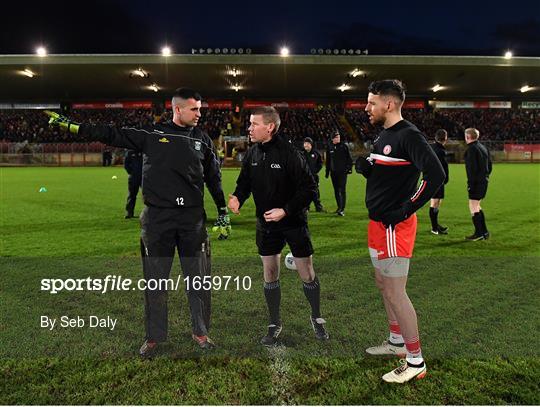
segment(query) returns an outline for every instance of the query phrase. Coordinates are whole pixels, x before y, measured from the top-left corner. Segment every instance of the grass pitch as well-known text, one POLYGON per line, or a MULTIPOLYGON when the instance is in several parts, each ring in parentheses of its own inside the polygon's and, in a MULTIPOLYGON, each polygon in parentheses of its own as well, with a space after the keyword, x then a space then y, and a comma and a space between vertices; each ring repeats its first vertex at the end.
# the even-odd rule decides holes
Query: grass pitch
MULTIPOLYGON (((138 251, 139 221, 122 219, 128 179, 122 168, 0 168, 0 404, 488 404, 539 404, 540 348, 540 299, 540 166, 525 164, 500 164, 495 167, 483 207, 492 238, 484 242, 464 242, 464 236, 472 232, 462 165, 452 165, 439 221, 450 228, 447 236, 431 236, 427 206, 420 210, 417 240, 407 289, 418 313, 423 350, 429 370, 425 380, 405 385, 387 385, 379 378, 398 364, 396 359, 367 358, 363 349, 383 340, 387 334, 384 310, 374 283, 366 246, 367 216, 364 201, 365 180, 356 174, 349 176, 346 217, 332 215, 335 205, 330 180, 321 179, 322 200, 329 213, 310 213, 310 228, 315 249, 314 264, 322 285, 322 309, 332 339, 327 344, 315 341, 309 322, 309 310, 298 276, 282 268, 282 346, 269 350, 257 344, 266 326, 266 312, 262 288, 262 268, 256 252, 254 207, 251 198, 233 220, 233 235, 226 241, 213 240, 213 275, 251 278, 251 289, 214 290, 211 335, 219 347, 209 355, 199 352, 191 341, 187 304, 183 291, 169 293, 169 339, 154 361, 138 361, 136 352, 144 336, 142 291, 109 292, 67 291, 54 294, 39 290, 42 278, 95 278, 115 275, 138 280, 142 275, 138 251), (40 316, 110 316, 119 320, 114 330, 95 328, 40 329, 40 316)), ((233 191, 238 170, 224 170, 224 191, 233 191)), ((209 225, 215 217, 215 207, 207 193, 209 225)), ((170 276, 176 278, 180 272, 177 259, 170 276)))

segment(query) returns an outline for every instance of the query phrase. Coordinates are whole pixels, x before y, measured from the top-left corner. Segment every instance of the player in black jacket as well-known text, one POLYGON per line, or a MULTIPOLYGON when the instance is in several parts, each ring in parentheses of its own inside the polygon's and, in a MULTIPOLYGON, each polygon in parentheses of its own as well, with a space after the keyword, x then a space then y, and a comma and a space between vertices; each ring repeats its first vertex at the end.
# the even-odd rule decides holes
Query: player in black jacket
POLYGON ((280 124, 279 114, 274 108, 265 106, 256 109, 251 113, 249 132, 251 142, 255 143, 246 153, 234 193, 230 195, 228 205, 233 213, 238 214, 243 203, 253 194, 256 210, 257 222, 256 241, 263 265, 264 279, 264 292, 269 312, 270 322, 267 335, 260 340, 264 346, 274 346, 282 329, 280 310, 281 289, 279 280, 280 254, 287 242, 294 257, 298 273, 303 282, 304 293, 311 306, 311 323, 317 338, 321 340, 329 339, 324 325, 325 321, 320 314, 320 283, 314 271, 312 260, 313 249, 307 223, 307 207, 314 198, 316 191, 316 185, 312 175, 300 151, 277 134, 280 124))
POLYGON ((331 176, 333 186, 337 205, 337 210, 334 212, 339 216, 344 216, 344 212, 346 203, 346 189, 347 177, 352 171, 352 159, 347 145, 341 141, 340 131, 336 130, 331 141, 327 146, 326 159, 326 172, 325 177, 331 176))
POLYGON ((313 201, 317 212, 323 212, 324 210, 320 200, 319 181, 319 176, 318 174, 322 168, 323 163, 321 154, 317 150, 313 148, 314 143, 310 137, 306 137, 303 144, 304 148, 304 156, 311 172, 317 185, 316 196, 313 201))
POLYGON ((422 355, 419 337, 416 312, 406 292, 406 283, 416 235, 416 211, 424 205, 444 182, 445 174, 437 157, 418 128, 401 116, 401 108, 405 99, 404 85, 398 80, 383 80, 372 83, 368 88, 368 101, 366 109, 371 124, 382 124, 384 129, 374 141, 374 148, 368 159, 360 158, 356 164, 357 171, 366 176, 366 203, 370 220, 368 228, 368 246, 375 272, 375 281, 382 295, 390 330, 389 338, 380 345, 366 349, 367 353, 373 355, 393 355, 406 356, 406 363, 381 377, 387 382, 403 383, 414 378, 423 378, 426 373, 426 366, 422 355), (422 172, 422 181, 417 183, 422 172))
POLYGON ((467 176, 469 201, 469 207, 475 231, 472 235, 466 237, 466 239, 472 241, 487 240, 490 235, 486 227, 485 216, 480 204, 487 192, 489 177, 492 171, 492 164, 489 152, 485 146, 478 141, 479 135, 479 131, 474 128, 469 128, 465 130, 465 140, 468 146, 465 155, 465 164, 467 176))
POLYGON ((125 218, 129 219, 134 217, 134 211, 137 195, 142 182, 142 169, 143 157, 142 152, 127 149, 125 154, 124 161, 124 167, 128 175, 128 196, 125 209, 126 211, 125 218))
MULTIPOLYGON (((205 183, 218 207, 218 219, 215 225, 222 235, 230 233, 230 225, 221 184, 220 166, 211 140, 206 133, 196 127, 200 118, 201 98, 198 92, 184 88, 176 91, 172 99, 173 121, 142 128, 122 127, 73 123, 64 117, 52 112, 47 112, 51 123, 69 131, 109 145, 137 150, 144 153, 142 190, 145 207, 140 217, 142 230, 141 235, 141 254, 143 258, 143 273, 146 281, 165 279, 169 277, 175 253, 178 249, 184 275, 192 282, 196 279, 201 279, 210 273, 209 245, 205 225, 206 217, 203 198, 205 183)), ((145 315, 146 339, 139 352, 142 357, 152 356, 159 343, 166 340, 168 329, 167 290, 162 286, 159 290, 145 289, 145 315)), ((192 283, 186 289, 190 307, 193 338, 202 349, 209 349, 215 346, 208 336, 210 317, 210 290, 196 290, 192 283)))
POLYGON ((432 197, 430 204, 430 208, 429 213, 432 226, 431 233, 436 235, 443 234, 447 234, 448 228, 440 225, 438 222, 438 217, 440 206, 444 197, 444 186, 449 182, 449 169, 446 154, 447 156, 445 145, 447 141, 447 132, 443 129, 438 129, 435 134, 435 142, 431 145, 444 170, 446 175, 444 183, 435 193, 432 197))

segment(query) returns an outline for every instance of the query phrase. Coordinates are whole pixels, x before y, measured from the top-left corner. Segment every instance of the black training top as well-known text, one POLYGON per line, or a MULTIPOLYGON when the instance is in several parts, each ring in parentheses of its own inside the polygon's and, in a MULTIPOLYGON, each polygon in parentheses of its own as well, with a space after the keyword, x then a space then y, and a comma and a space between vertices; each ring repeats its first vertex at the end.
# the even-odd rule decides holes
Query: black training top
POLYGON ((313 147, 312 150, 309 152, 305 150, 303 152, 305 158, 309 168, 312 174, 314 175, 318 174, 322 167, 322 157, 320 153, 316 150, 313 147))
POLYGON ((352 167, 352 159, 350 155, 349 149, 346 144, 342 142, 334 144, 330 141, 327 147, 326 158, 326 176, 328 176, 330 172, 342 174, 350 171, 352 167))
POLYGON ((446 157, 447 157, 447 153, 446 149, 444 145, 438 142, 436 142, 431 145, 435 153, 441 164, 446 175, 445 179, 444 184, 447 184, 449 180, 449 168, 448 163, 446 157))
POLYGON ((366 205, 368 209, 370 219, 380 221, 383 214, 404 207, 408 217, 426 203, 443 183, 445 178, 445 173, 433 150, 429 145, 424 136, 415 125, 405 120, 401 120, 393 126, 382 131, 374 141, 374 151, 369 155, 374 164, 370 175, 367 179, 366 194, 366 205), (421 171, 423 175, 422 181, 417 185, 421 171))
POLYGON ((469 144, 464 156, 468 183, 478 183, 487 182, 492 171, 492 164, 489 152, 485 146, 477 141, 475 141, 469 144))
POLYGON ((82 124, 79 129, 80 134, 109 145, 142 151, 144 153, 142 189, 144 203, 150 206, 168 208, 179 207, 204 207, 204 184, 206 184, 221 214, 225 211, 226 206, 221 184, 221 177, 220 166, 211 140, 207 134, 195 127, 181 127, 172 122, 168 122, 142 128, 123 127, 119 128, 114 126, 82 124))
POLYGON ((124 157, 124 168, 128 174, 137 177, 142 177, 142 170, 143 156, 142 152, 137 151, 133 150, 127 150, 124 157))
POLYGON ((257 143, 249 148, 244 158, 241 171, 237 181, 237 185, 234 194, 238 199, 241 205, 247 200, 252 192, 256 208, 256 215, 258 219, 258 226, 275 229, 307 225, 307 218, 306 209, 316 195, 316 183, 301 152, 278 135, 274 135, 271 141, 264 143, 257 143), (276 208, 283 208, 287 215, 279 222, 266 222, 263 215, 267 211, 276 208))

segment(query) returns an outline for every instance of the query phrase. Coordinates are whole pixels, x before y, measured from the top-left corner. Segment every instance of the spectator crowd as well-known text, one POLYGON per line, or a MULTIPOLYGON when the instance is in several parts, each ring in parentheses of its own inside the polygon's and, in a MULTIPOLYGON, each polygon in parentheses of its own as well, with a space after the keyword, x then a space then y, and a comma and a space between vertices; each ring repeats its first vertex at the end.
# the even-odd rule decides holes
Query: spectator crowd
MULTIPOLYGON (((403 111, 404 118, 411 121, 431 139, 438 128, 446 129, 450 138, 462 140, 464 128, 473 127, 480 129, 482 140, 499 141, 540 141, 540 110, 506 109, 447 109, 435 110, 429 109, 407 109, 403 111)), ((347 141, 352 141, 354 132, 362 142, 371 141, 380 130, 370 124, 364 110, 343 110, 338 106, 327 105, 312 109, 279 109, 282 121, 281 132, 294 142, 299 142, 308 136, 320 145, 328 141, 329 136, 337 129, 347 141)), ((38 110, 0 110, 0 140, 7 142, 48 143, 76 142, 88 142, 79 136, 76 140, 70 135, 48 126, 48 117, 38 110)), ((170 110, 160 114, 150 110, 108 109, 106 110, 73 110, 68 114, 74 121, 139 127, 171 118, 170 110)), ((203 109, 200 125, 212 139, 232 133, 237 118, 230 109, 203 109)), ((249 110, 245 110, 241 115, 241 135, 247 135, 249 124, 249 110)))

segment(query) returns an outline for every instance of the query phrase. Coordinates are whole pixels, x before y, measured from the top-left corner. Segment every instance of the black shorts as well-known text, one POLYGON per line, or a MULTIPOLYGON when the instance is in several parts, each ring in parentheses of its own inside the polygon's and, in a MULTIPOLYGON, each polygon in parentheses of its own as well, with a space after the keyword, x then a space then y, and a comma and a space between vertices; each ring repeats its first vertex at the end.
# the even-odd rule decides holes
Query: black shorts
POLYGON ((444 197, 444 192, 445 188, 444 187, 444 183, 435 193, 432 197, 432 199, 443 199, 444 197))
POLYGON ((294 257, 300 257, 298 258, 309 257, 314 252, 310 237, 310 234, 307 226, 278 230, 277 231, 261 228, 257 228, 256 235, 256 239, 259 255, 264 256, 279 255, 287 242, 294 257))
POLYGON ((480 200, 484 198, 486 196, 488 184, 487 182, 480 182, 482 183, 478 183, 468 184, 468 193, 469 199, 474 200, 480 200))

